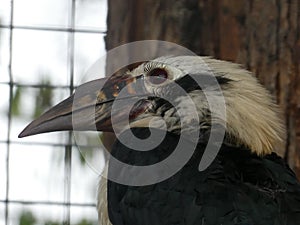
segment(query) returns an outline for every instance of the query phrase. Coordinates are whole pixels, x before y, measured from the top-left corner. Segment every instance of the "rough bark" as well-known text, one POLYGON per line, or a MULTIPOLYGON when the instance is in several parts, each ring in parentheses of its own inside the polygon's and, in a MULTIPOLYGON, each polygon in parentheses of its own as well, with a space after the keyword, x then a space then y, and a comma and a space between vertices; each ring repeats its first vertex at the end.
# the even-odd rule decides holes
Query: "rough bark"
POLYGON ((257 0, 243 0, 239 1, 227 0, 179 0, 175 1, 167 0, 130 0, 126 1, 120 0, 108 0, 108 28, 105 47, 109 50, 121 44, 139 40, 152 39, 164 40, 177 43, 186 47, 200 55, 207 55, 240 63, 253 72, 259 79, 271 92, 280 106, 287 130, 284 146, 280 146, 277 151, 280 155, 284 156, 300 178, 300 0, 267 0, 263 1, 257 0))

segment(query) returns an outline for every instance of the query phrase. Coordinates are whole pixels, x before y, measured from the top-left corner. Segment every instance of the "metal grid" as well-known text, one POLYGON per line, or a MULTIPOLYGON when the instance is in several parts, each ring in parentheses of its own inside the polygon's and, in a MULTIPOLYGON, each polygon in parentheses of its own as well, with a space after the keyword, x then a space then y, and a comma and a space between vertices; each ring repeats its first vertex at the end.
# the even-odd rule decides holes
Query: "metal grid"
POLYGON ((75 145, 73 141, 71 132, 68 132, 67 143, 59 143, 43 142, 37 144, 40 146, 63 147, 64 149, 64 170, 63 168, 64 186, 63 201, 40 201, 16 200, 10 199, 10 180, 11 146, 12 144, 27 145, 36 145, 37 143, 35 142, 11 141, 12 118, 12 110, 13 92, 14 88, 19 87, 31 88, 36 89, 41 88, 62 89, 69 90, 70 95, 76 87, 74 84, 74 59, 75 33, 105 34, 107 32, 103 29, 94 29, 76 28, 75 24, 76 8, 76 0, 69 0, 71 9, 70 10, 68 26, 64 27, 35 26, 17 25, 14 24, 14 0, 10 0, 10 24, 0 24, 0 30, 9 30, 9 61, 8 66, 9 82, 0 82, 0 85, 7 85, 9 88, 9 101, 7 113, 7 127, 6 140, 0 140, 0 144, 6 145, 6 157, 5 161, 6 163, 5 167, 6 177, 5 184, 6 182, 5 199, 0 199, 0 204, 3 203, 5 208, 4 213, 4 217, 5 225, 12 224, 9 220, 9 208, 10 204, 17 204, 33 206, 38 205, 38 206, 45 205, 63 206, 63 224, 71 224, 71 216, 70 211, 71 207, 95 207, 95 203, 71 203, 71 197, 72 157, 72 150, 75 145), (68 47, 67 58, 69 71, 68 72, 68 85, 55 85, 25 84, 15 81, 12 67, 13 51, 13 39, 16 30, 29 30, 53 32, 63 32, 68 33, 68 47))

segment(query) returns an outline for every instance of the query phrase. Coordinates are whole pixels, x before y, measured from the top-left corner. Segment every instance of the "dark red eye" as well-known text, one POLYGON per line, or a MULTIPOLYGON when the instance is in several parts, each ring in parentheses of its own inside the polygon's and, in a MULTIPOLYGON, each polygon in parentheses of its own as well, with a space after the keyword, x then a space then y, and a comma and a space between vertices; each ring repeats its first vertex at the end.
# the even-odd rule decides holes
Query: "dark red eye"
POLYGON ((149 81, 152 83, 157 85, 162 83, 166 81, 167 78, 168 80, 168 74, 166 70, 160 68, 156 68, 156 69, 151 70, 148 75, 149 81))

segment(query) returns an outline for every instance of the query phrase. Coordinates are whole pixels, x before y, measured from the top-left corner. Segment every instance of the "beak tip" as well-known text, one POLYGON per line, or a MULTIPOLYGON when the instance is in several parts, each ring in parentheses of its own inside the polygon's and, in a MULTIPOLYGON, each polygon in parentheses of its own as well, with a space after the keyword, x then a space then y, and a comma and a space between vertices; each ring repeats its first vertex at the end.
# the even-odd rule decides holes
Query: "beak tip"
POLYGON ((30 125, 32 124, 29 124, 29 125, 22 130, 22 131, 18 136, 18 138, 21 138, 33 135, 35 134, 33 129, 32 129, 30 125))
POLYGON ((18 138, 23 138, 24 137, 29 136, 29 133, 28 135, 25 129, 18 135, 18 138))

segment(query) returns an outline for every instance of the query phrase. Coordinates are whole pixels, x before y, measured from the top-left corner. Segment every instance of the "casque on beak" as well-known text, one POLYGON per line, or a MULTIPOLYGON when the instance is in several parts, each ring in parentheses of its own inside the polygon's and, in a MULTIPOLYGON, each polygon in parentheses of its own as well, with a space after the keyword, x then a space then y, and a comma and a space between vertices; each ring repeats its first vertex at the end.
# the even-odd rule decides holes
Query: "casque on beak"
POLYGON ((112 126, 112 120, 116 124, 121 124, 125 120, 129 121, 135 118, 146 110, 149 103, 143 97, 145 96, 146 92, 141 81, 142 76, 133 77, 124 75, 126 76, 113 76, 109 78, 105 78, 91 81, 80 86, 76 89, 74 94, 48 110, 38 118, 30 123, 19 135, 20 138, 32 135, 49 132, 68 130, 93 130, 110 132, 113 131, 112 126), (114 104, 115 100, 119 104, 114 104))

